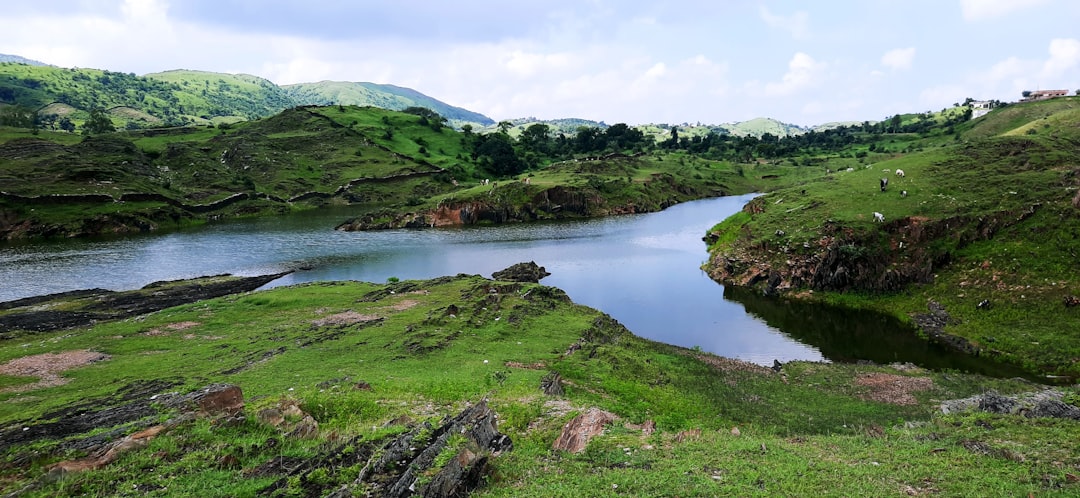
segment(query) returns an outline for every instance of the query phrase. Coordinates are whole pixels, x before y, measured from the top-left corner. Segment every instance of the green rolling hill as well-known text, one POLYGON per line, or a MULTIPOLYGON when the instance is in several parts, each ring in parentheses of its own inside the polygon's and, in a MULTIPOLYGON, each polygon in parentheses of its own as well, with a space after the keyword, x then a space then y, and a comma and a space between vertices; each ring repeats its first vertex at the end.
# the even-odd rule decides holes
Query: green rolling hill
POLYGON ((492 120, 484 115, 450 105, 411 89, 391 85, 329 82, 279 86, 268 80, 251 75, 219 73, 194 70, 174 70, 140 76, 106 70, 65 68, 42 65, 12 55, 0 61, 0 111, 37 115, 42 120, 39 126, 48 129, 59 129, 59 120, 66 117, 79 127, 88 119, 90 110, 105 109, 117 128, 136 129, 150 127, 219 124, 267 117, 294 106, 331 104, 369 106, 393 110, 420 107, 432 109, 456 125, 471 123, 478 127, 493 124, 492 120))
POLYGON ((41 62, 16 55, 6 54, 0 54, 0 63, 10 62, 11 63, 18 63, 37 66, 43 66, 48 65, 41 62))
POLYGON ((493 120, 484 115, 445 103, 411 89, 393 85, 362 82, 321 81, 323 82, 286 85, 282 87, 297 103, 304 105, 345 105, 370 106, 393 110, 403 110, 410 107, 424 107, 432 110, 454 123, 472 123, 483 125, 494 124, 493 120))

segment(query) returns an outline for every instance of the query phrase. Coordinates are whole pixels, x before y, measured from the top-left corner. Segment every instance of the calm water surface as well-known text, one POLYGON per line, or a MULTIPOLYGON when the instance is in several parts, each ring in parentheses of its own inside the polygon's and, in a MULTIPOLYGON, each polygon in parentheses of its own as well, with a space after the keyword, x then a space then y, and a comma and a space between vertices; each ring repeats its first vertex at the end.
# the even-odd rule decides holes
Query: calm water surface
POLYGON ((488 275, 517 262, 534 261, 553 274, 541 282, 564 289, 574 301, 609 313, 639 336, 767 365, 775 359, 838 360, 867 359, 926 363, 926 345, 897 323, 861 317, 844 310, 815 309, 814 319, 807 323, 806 310, 784 311, 785 307, 765 304, 750 294, 740 297, 754 312, 748 312, 738 295, 725 300, 725 288, 709 279, 699 268, 708 256, 702 237, 713 224, 738 211, 752 195, 703 200, 677 205, 659 213, 567 222, 434 229, 340 232, 331 229, 352 214, 347 211, 324 211, 283 217, 225 222, 173 233, 91 241, 70 241, 0 246, 0 301, 57 292, 98 287, 116 290, 136 289, 152 282, 226 273, 252 275, 304 268, 274 282, 267 287, 323 280, 353 280, 384 282, 389 278, 420 279, 463 273, 488 275), (867 331, 861 336, 865 351, 852 350, 843 334, 815 329, 814 322, 867 331), (873 347, 904 336, 917 350, 884 352, 873 347))

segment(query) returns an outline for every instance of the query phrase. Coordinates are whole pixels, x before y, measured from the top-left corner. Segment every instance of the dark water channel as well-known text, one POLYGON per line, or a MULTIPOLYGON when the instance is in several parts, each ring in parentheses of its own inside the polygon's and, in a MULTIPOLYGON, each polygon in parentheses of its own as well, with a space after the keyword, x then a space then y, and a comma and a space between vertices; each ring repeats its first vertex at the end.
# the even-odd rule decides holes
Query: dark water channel
POLYGON ((606 311, 639 336, 770 366, 773 360, 811 360, 901 362, 1011 376, 1011 372, 995 371, 992 364, 928 345, 896 321, 871 314, 765 299, 752 293, 726 290, 699 270, 707 255, 701 238, 709 227, 740 209, 751 196, 703 200, 679 205, 659 213, 567 222, 436 229, 338 233, 331 228, 353 214, 346 210, 312 212, 283 217, 223 222, 188 230, 115 239, 0 245, 0 301, 71 290, 97 287, 118 290, 134 289, 156 281, 226 273, 252 275, 302 269, 269 285, 276 286, 323 280, 354 280, 385 282, 388 278, 419 279, 462 273, 486 275, 518 262, 534 261, 553 274, 542 283, 564 289, 575 302, 606 311))

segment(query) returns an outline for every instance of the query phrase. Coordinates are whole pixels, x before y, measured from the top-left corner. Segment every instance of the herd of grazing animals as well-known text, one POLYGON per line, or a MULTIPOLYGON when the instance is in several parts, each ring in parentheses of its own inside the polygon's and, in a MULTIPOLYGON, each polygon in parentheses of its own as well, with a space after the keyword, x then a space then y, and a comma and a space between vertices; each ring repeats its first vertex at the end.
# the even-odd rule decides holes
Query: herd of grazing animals
MULTIPOLYGON (((889 177, 882 177, 879 181, 879 187, 881 192, 886 192, 888 187, 889 181, 889 177)), ((885 223, 885 216, 881 213, 876 211, 872 213, 876 223, 885 223)), ((906 174, 902 169, 896 169, 894 173, 898 178, 905 178, 906 174)), ((902 198, 906 198, 908 194, 908 190, 901 190, 900 195, 902 198)), ((777 230, 776 235, 781 236, 786 235, 782 230, 777 230)), ((837 171, 853 172, 855 168, 848 168, 845 170, 839 170, 837 171)), ((883 169, 882 172, 887 174, 889 173, 893 173, 893 171, 888 169, 883 169)), ((826 169, 826 173, 832 173, 832 169, 826 169)), ((806 194, 805 189, 801 193, 806 194)))
MULTIPOLYGON (((889 181, 888 177, 884 177, 879 180, 880 192, 886 192, 889 181)), ((875 211, 873 214, 875 222, 884 223, 884 214, 875 211)), ((901 178, 905 178, 905 172, 901 169, 895 169, 895 175, 901 178)), ((908 193, 907 190, 902 190, 900 194, 902 198, 906 198, 908 193)), ((888 173, 890 172, 887 168, 882 172, 888 173)))

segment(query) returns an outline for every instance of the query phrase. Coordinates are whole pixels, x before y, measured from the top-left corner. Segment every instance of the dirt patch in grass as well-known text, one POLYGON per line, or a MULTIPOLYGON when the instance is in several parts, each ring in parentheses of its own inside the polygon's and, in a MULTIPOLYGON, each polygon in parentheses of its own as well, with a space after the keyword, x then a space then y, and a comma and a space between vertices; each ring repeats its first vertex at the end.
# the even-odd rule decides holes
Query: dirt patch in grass
POLYGON ((351 310, 331 315, 312 321, 312 325, 316 327, 349 325, 377 320, 381 317, 374 315, 359 313, 351 310))
POLYGON ((705 363, 722 372, 746 372, 758 374, 770 374, 774 373, 771 369, 760 365, 739 360, 709 355, 696 354, 693 357, 705 363))
POLYGON ((181 337, 186 340, 218 340, 223 339, 223 336, 202 335, 190 334, 186 334, 181 337))
POLYGON ((914 405, 918 402, 912 393, 931 389, 933 385, 932 379, 925 377, 912 377, 899 375, 879 373, 860 374, 855 382, 858 386, 869 387, 869 392, 861 396, 863 399, 898 405, 914 405))
POLYGON ((98 352, 86 350, 77 350, 58 353, 45 353, 17 358, 0 365, 0 374, 15 376, 36 377, 40 380, 34 383, 0 390, 0 392, 21 392, 66 384, 70 380, 58 375, 62 372, 92 363, 109 359, 108 355, 98 352))
POLYGON ((421 303, 418 300, 404 299, 390 306, 390 308, 396 311, 403 311, 411 308, 421 303))
POLYGON ((169 332, 186 330, 186 329, 201 325, 201 323, 192 321, 185 321, 168 324, 162 328, 154 328, 148 331, 142 333, 142 335, 149 336, 162 336, 169 335, 169 332))

